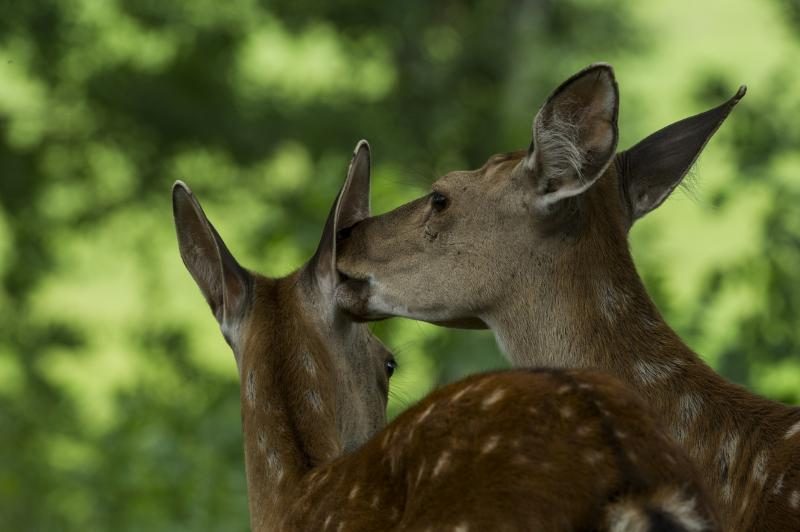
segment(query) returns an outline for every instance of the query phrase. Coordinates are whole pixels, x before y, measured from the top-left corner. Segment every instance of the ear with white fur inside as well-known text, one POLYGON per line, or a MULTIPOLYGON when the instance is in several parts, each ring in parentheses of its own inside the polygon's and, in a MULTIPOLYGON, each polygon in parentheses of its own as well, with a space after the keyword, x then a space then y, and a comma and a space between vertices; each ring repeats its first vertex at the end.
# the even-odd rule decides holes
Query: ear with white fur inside
POLYGON ((602 174, 613 159, 617 144, 618 90, 613 70, 608 64, 594 64, 571 77, 555 90, 547 100, 535 118, 533 126, 533 141, 529 153, 524 162, 526 171, 534 182, 537 206, 545 208, 565 198, 580 194, 589 188, 602 174))

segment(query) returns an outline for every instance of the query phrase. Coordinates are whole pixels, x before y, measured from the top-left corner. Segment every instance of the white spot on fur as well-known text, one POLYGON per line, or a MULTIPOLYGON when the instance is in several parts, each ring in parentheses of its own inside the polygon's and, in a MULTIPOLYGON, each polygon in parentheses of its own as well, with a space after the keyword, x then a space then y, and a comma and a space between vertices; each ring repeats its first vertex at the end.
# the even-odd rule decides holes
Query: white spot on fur
POLYGON ((469 532, 469 526, 467 523, 463 522, 457 526, 452 530, 455 532, 469 532))
POLYGON ((412 425, 406 437, 406 445, 410 445, 413 439, 414 434, 416 427, 416 425, 412 425))
POLYGON ((615 323, 620 315, 625 311, 629 304, 629 297, 623 290, 606 280, 601 280, 595 284, 595 293, 598 306, 604 318, 610 323, 615 323))
POLYGON ((326 530, 329 526, 332 520, 332 515, 328 515, 325 520, 323 524, 323 529, 326 530))
POLYGON ((681 395, 678 402, 679 413, 679 424, 676 428, 676 439, 680 442, 685 442, 686 439, 695 419, 701 414, 703 406, 703 399, 698 395, 692 392, 681 395))
POLYGON ((733 492, 733 488, 731 483, 732 482, 728 481, 723 484, 721 488, 721 492, 722 498, 725 502, 730 503, 732 502, 733 492))
POLYGON ((560 414, 562 418, 567 419, 571 418, 574 413, 572 408, 569 406, 564 406, 559 409, 560 414))
POLYGON ((356 498, 359 492, 360 488, 358 484, 355 484, 351 489, 349 493, 348 498, 350 500, 352 500, 356 498))
POLYGON ((425 460, 423 459, 422 463, 419 470, 418 470, 415 482, 415 487, 419 485, 422 479, 425 472, 426 468, 425 460))
POLYGON ((789 504, 792 509, 798 509, 799 506, 800 508, 800 490, 795 490, 793 491, 792 491, 789 497, 789 504))
POLYGON ((649 520, 642 508, 636 506, 625 504, 616 504, 608 511, 608 528, 609 532, 646 532, 650 529, 649 520))
POLYGON ((626 432, 620 430, 615 430, 614 433, 616 438, 621 439, 625 439, 629 436, 628 435, 626 432))
POLYGON ((590 465, 594 465, 598 464, 602 459, 603 461, 604 456, 601 452, 593 450, 585 452, 583 456, 583 460, 590 465))
POLYGON ((444 451, 440 456, 434 468, 432 475, 434 477, 438 476, 441 473, 449 466, 450 460, 450 451, 444 451))
POLYGON ((255 383, 255 377, 254 372, 251 368, 248 373, 246 388, 246 393, 247 399, 250 405, 254 406, 256 398, 255 383))
POLYGON ((707 528, 706 521, 697 513, 695 500, 691 498, 684 498, 681 493, 673 491, 666 493, 662 492, 649 497, 646 504, 636 500, 624 500, 613 504, 608 511, 607 523, 609 532, 647 532, 651 529, 646 507, 656 507, 687 532, 701 532, 707 528))
POLYGON ((637 381, 646 386, 652 386, 662 382, 674 376, 677 372, 681 364, 676 360, 667 359, 665 360, 639 360, 633 364, 634 375, 637 381))
POLYGON ((329 470, 325 470, 325 471, 318 474, 313 480, 314 486, 317 487, 327 481, 329 473, 329 470))
POLYGON ((721 490, 723 500, 728 503, 732 503, 733 489, 730 479, 731 473, 733 469, 738 457, 739 433, 728 433, 720 449, 720 462, 727 464, 728 474, 728 478, 723 485, 721 490))
POLYGON ((772 491, 771 489, 772 494, 776 495, 780 493, 782 491, 783 487, 783 481, 785 474, 781 473, 777 479, 774 485, 772 491))
POLYGON ((798 421, 790 427, 787 431, 784 437, 785 439, 789 439, 800 432, 800 421, 798 421))
POLYGON ((566 394, 567 393, 571 390, 571 386, 567 384, 560 386, 557 390, 557 394, 562 395, 566 394))
POLYGON ((259 431, 257 438, 257 444, 260 451, 262 452, 266 451, 267 445, 267 439, 265 434, 263 431, 259 431))
POLYGON ((323 409, 323 405, 322 400, 318 391, 314 390, 309 390, 306 394, 307 401, 313 410, 320 413, 323 409))
POLYGON ((267 465, 269 469, 276 469, 280 467, 280 461, 278 456, 275 451, 270 451, 267 455, 267 465))
POLYGON ((762 450, 757 455, 753 463, 752 474, 754 480, 761 486, 765 485, 768 475, 767 469, 768 457, 767 452, 762 450))
POLYGON ((593 427, 589 425, 584 425, 579 427, 578 428, 576 432, 579 437, 585 437, 589 435, 593 432, 593 427))
POLYGON ((342 532, 344 529, 345 524, 344 522, 340 522, 337 527, 337 532, 342 532))
POLYGON ((675 522, 683 527, 688 532, 700 532, 706 529, 706 521, 697 513, 696 506, 696 502, 694 498, 684 498, 681 493, 676 491, 666 496, 660 505, 663 511, 672 518, 675 522))
POLYGON ((454 394, 451 398, 451 403, 459 401, 467 392, 469 388, 470 387, 463 387, 463 388, 454 394))
POLYGON ((748 507, 749 501, 749 494, 745 494, 745 495, 740 506, 739 513, 740 515, 744 515, 746 512, 748 507))
POLYGON ((501 389, 497 389, 483 401, 482 405, 484 409, 485 409, 493 405, 499 401, 505 396, 506 392, 501 389))
POLYGON ((664 325, 662 321, 654 317, 647 315, 639 317, 640 323, 644 324, 648 329, 653 330, 658 330, 664 325))
POLYGON ((313 356, 309 352, 305 352, 302 357, 302 361, 303 369, 311 376, 315 376, 317 372, 317 367, 316 362, 313 356))
POLYGON ((398 445, 393 447, 389 452, 390 470, 390 474, 395 474, 398 467, 401 455, 401 446, 398 445))
POLYGON ((377 494, 372 497, 371 506, 373 508, 377 508, 379 505, 379 497, 377 494))
POLYGON ((490 452, 496 448, 499 442, 500 436, 494 435, 487 440, 482 447, 482 454, 486 454, 490 452))
POLYGON ((423 422, 431 413, 434 408, 435 404, 436 403, 431 403, 418 417, 416 421, 417 425, 423 422))

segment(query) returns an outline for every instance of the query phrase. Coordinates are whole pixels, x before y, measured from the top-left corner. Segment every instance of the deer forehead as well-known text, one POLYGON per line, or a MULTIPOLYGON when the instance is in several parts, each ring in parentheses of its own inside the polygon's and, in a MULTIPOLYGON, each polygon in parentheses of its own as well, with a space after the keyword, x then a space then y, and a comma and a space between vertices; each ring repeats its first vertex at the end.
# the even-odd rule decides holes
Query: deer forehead
POLYGON ((482 202, 496 195, 508 193, 508 186, 512 184, 510 177, 516 164, 505 163, 489 165, 479 170, 450 172, 437 180, 431 188, 451 196, 456 199, 469 198, 477 202, 482 202))

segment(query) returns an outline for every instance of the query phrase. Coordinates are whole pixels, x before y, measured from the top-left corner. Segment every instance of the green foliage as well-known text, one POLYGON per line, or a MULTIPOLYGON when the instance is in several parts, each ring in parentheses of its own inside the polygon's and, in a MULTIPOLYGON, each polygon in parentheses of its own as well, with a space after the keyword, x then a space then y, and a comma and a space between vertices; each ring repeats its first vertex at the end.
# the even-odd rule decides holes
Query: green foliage
MULTIPOLYGON (((632 246, 639 266, 661 309, 686 340, 726 375, 769 396, 793 403, 800 401, 800 99, 798 3, 794 0, 651 3, 628 0, 384 2, 257 1, 40 0, 0 5, 0 530, 246 530, 248 524, 235 364, 200 295, 180 262, 173 234, 169 190, 175 178, 191 184, 228 243, 245 265, 272 275, 284 275, 311 255, 355 141, 368 137, 375 151, 374 204, 379 212, 424 193, 432 178, 451 169, 479 166, 491 153, 527 146, 533 114, 549 89, 583 65, 603 59, 616 65, 622 93, 621 128, 623 147, 672 121, 728 98, 742 81, 752 89, 707 150, 696 171, 694 202, 681 193, 634 228, 632 246)), ((401 366, 393 386, 392 416, 442 382, 504 363, 489 333, 451 331, 393 319, 374 328, 396 352, 401 366)))

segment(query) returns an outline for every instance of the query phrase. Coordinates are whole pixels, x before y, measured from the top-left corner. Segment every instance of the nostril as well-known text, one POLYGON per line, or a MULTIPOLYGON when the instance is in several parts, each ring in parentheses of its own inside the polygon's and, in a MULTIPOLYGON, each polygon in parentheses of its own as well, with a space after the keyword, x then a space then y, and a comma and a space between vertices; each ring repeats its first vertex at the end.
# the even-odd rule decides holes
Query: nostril
POLYGON ((342 241, 349 238, 352 232, 352 226, 350 227, 344 228, 339 230, 336 235, 337 241, 338 242, 342 241))

